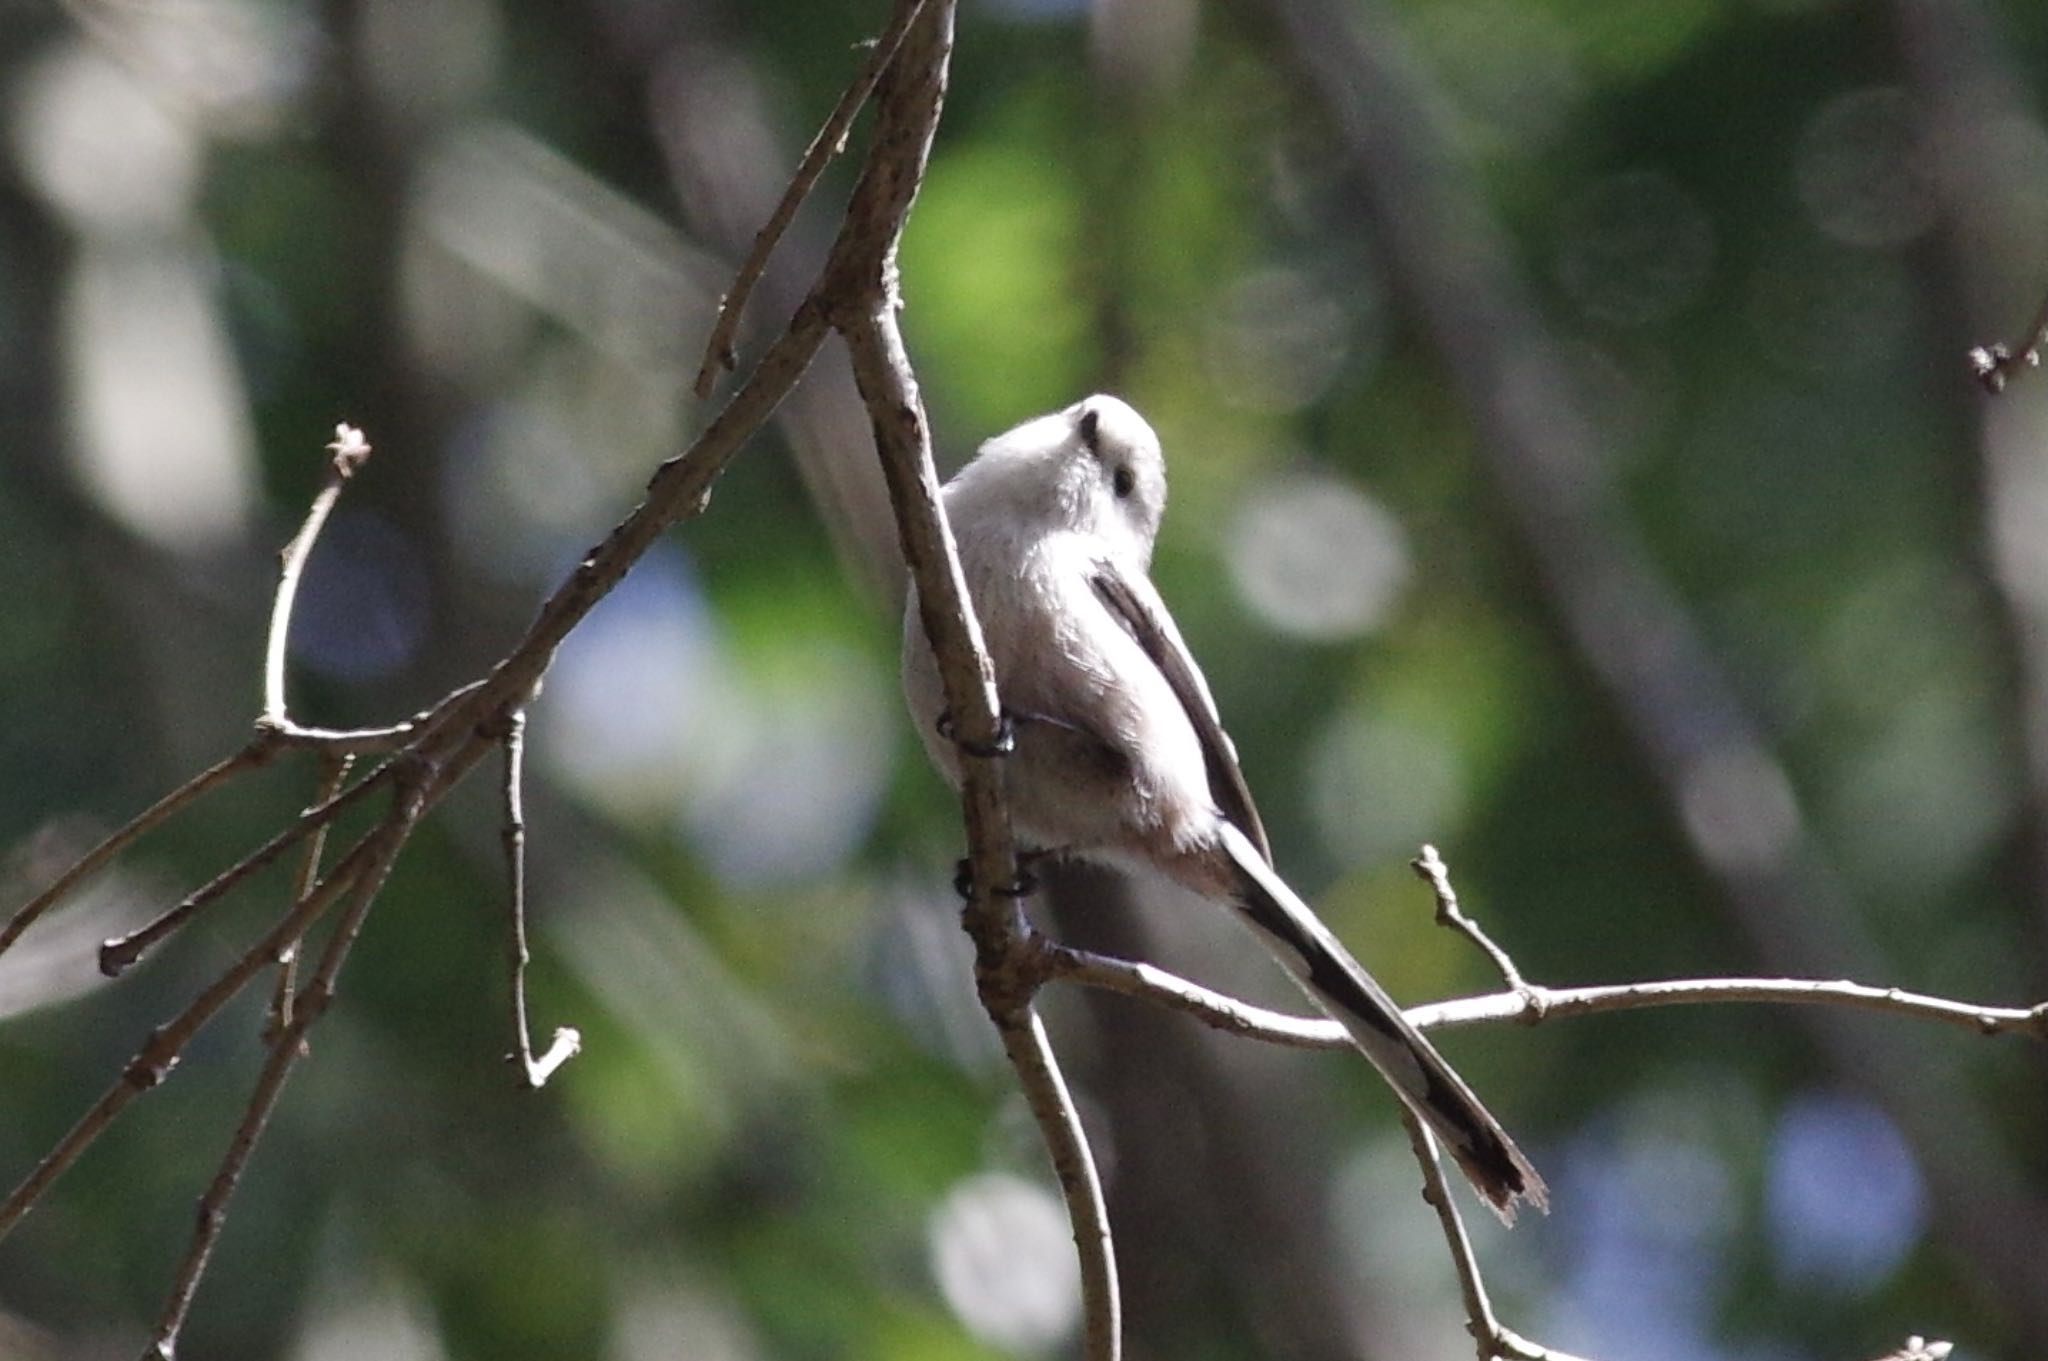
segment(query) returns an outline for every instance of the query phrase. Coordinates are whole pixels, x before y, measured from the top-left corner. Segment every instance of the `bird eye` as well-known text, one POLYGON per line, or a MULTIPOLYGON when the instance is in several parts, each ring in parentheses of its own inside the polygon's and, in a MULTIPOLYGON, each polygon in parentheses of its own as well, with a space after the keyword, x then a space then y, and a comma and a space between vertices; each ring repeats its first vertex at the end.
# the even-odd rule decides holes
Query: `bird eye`
POLYGON ((1135 488, 1135 475, 1129 466, 1119 466, 1114 471, 1112 478, 1113 493, 1120 499, 1129 497, 1135 488))

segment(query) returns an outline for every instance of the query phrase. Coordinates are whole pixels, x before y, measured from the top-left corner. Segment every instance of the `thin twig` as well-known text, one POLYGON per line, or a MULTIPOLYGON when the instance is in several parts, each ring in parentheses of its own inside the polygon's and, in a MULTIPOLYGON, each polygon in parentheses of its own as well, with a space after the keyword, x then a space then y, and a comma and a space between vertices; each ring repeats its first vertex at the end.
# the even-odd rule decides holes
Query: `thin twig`
MULTIPOLYGON (((668 527, 703 510, 718 476, 803 374, 834 323, 873 340, 869 352, 909 373, 893 323, 894 247, 923 171, 943 91, 953 23, 953 0, 898 0, 906 32, 900 43, 879 43, 871 83, 878 108, 875 143, 820 282, 736 392, 688 448, 653 472, 644 501, 600 542, 544 603, 524 636, 481 681, 406 725, 332 732, 293 724, 286 712, 284 674, 292 602, 303 565, 335 496, 325 489, 286 554, 265 658, 264 703, 257 739, 265 753, 290 745, 332 754, 391 752, 386 766, 312 812, 180 906, 125 941, 110 942, 103 961, 118 970, 211 901, 330 821, 340 806, 399 771, 436 771, 423 787, 406 777, 406 813, 372 827, 285 916, 179 1013, 152 1033, 117 1081, 0 1206, 2 1236, 138 1094, 161 1083, 193 1036, 281 950, 299 939, 344 892, 359 887, 349 913, 357 921, 376 896, 384 869, 419 821, 499 740, 490 729, 531 698, 562 642, 668 527), (882 49, 898 47, 893 65, 882 49)), ((316 1019, 329 993, 318 979, 299 995, 206 1205, 207 1218, 166 1316, 166 1352, 203 1266, 219 1216, 289 1068, 292 1037, 316 1019)), ((905 421, 919 434, 925 506, 920 544, 945 543, 921 411, 903 410, 880 420, 897 433, 905 421)), ((966 655, 978 659, 981 682, 971 701, 954 705, 963 739, 995 732, 995 694, 977 642, 966 655)), ((970 782, 985 785, 1001 836, 971 826, 982 864, 1014 866, 995 770, 987 768, 970 782)), ((118 844, 64 878, 67 887, 119 849, 118 844)), ((1091 1346, 1091 1356, 1114 1356, 1114 1314, 1107 1343, 1091 1346)), ((329 941, 332 950, 353 938, 354 924, 344 924, 329 941)), ((356 449, 360 440, 342 431, 336 454, 356 449)), ((1048 1132, 1059 1167, 1071 1163, 1048 1132)))
POLYGON ((572 1027, 557 1027, 548 1051, 536 1060, 531 1044, 526 991, 526 970, 530 960, 526 926, 525 829, 522 776, 526 717, 522 709, 506 716, 502 741, 504 760, 502 790, 503 821, 501 835, 507 866, 508 956, 511 990, 511 1013, 516 1049, 508 1058, 520 1064, 523 1084, 534 1091, 543 1087, 556 1069, 580 1050, 581 1034, 572 1027))
POLYGON ((1505 984, 1516 992, 1533 998, 1536 992, 1526 982, 1509 954, 1493 940, 1477 923, 1462 912, 1448 869, 1434 845, 1424 843, 1419 854, 1410 864, 1415 873, 1431 885, 1436 903, 1438 923, 1464 934, 1490 958, 1505 984))
POLYGON ((277 952, 287 941, 296 940, 348 887, 371 858, 378 839, 379 828, 367 835, 337 864, 313 894, 295 904, 290 912, 172 1019, 156 1027, 107 1090, 0 1205, 0 1237, 4 1237, 55 1179, 62 1174, 136 1097, 160 1084, 175 1066, 186 1045, 255 974, 273 961, 277 952))
MULTIPOLYGON (((1705 1004, 1816 1005, 1891 1013, 1946 1024, 1985 1036, 2019 1034, 2048 1042, 2048 1003, 2026 1008, 1983 1006, 1892 988, 1871 987, 1844 980, 1699 978, 1557 989, 1525 984, 1527 992, 1500 992, 1404 1008, 1406 1019, 1424 1031, 1512 1021, 1527 1023, 1662 1007, 1705 1004)), ((1354 1043, 1340 1025, 1324 1018, 1292 1015, 1247 1003, 1157 967, 1050 944, 1044 950, 1049 977, 1161 1003, 1223 1032, 1289 1047, 1348 1050, 1354 1043)))
POLYGON ((97 844, 0 927, 0 955, 4 952, 42 915, 123 852, 132 843, 205 794, 241 774, 270 762, 278 749, 275 742, 261 733, 238 751, 193 777, 97 844))
POLYGON ((1535 1001, 1513 992, 1453 1000, 1407 1009, 1409 1021, 1424 1030, 1506 1021, 1534 1024, 1550 1020, 1671 1006, 1733 1003, 1820 1006, 1890 1013, 1946 1024, 1985 1036, 2016 1034, 2048 1041, 2048 1002, 2029 1008, 1984 1006, 1893 988, 1872 987, 1845 980, 1737 978, 1702 978, 1574 988, 1531 987, 1535 1001))
MULTIPOLYGON (((4 1237, 43 1193, 126 1108, 134 1098, 160 1084, 176 1064, 186 1045, 262 968, 271 963, 284 943, 300 938, 379 855, 386 839, 404 840, 416 818, 396 830, 389 817, 371 829, 336 863, 313 893, 298 903, 177 1015, 154 1029, 116 1080, 0 1206, 0 1239, 4 1237)), ((450 754, 431 783, 419 794, 421 810, 432 807, 490 750, 490 744, 472 740, 450 754)))
MULTIPOLYGON (((813 301, 798 310, 784 335, 763 356, 747 379, 686 450, 662 464, 649 480, 646 499, 598 544, 541 607, 528 631, 484 679, 435 705, 433 721, 416 730, 392 763, 296 824, 253 856, 266 864, 394 768, 438 745, 455 744, 442 775, 423 797, 423 809, 431 808, 494 744, 452 739, 459 723, 481 723, 486 715, 531 696, 561 643, 668 527, 707 506, 711 488, 736 453, 762 425, 808 366, 829 331, 822 307, 813 301)), ((177 1017, 155 1030, 123 1074, 0 1206, 0 1237, 5 1235, 42 1193, 127 1106, 135 1095, 159 1083, 193 1034, 289 941, 298 938, 360 869, 367 838, 342 858, 313 896, 303 901, 177 1017)), ((233 760, 198 777, 96 849, 8 924, 8 942, 41 912, 141 833, 243 766, 233 760)), ((291 732, 290 724, 264 727, 254 744, 267 756, 278 744, 271 731, 291 732)))
POLYGON ((1151 1001, 1188 1014, 1212 1028, 1233 1035, 1295 1048, 1320 1049, 1355 1048, 1355 1043, 1340 1024, 1323 1016, 1298 1016, 1249 1003, 1194 982, 1149 963, 1113 957, 1050 942, 1044 947, 1049 977, 1105 991, 1151 1001))
POLYGON ((1506 1361, 1585 1361, 1581 1357, 1536 1343, 1497 1323, 1497 1334, 1498 1354, 1506 1361))
POLYGON ((336 427, 335 438, 327 447, 331 455, 327 478, 314 498, 301 528, 282 552, 280 573, 269 626, 264 673, 264 705, 261 721, 267 725, 282 725, 287 722, 285 678, 288 634, 298 586, 308 557, 333 507, 352 475, 370 455, 371 449, 358 428, 343 423, 336 427))
POLYGON ((199 1203, 194 1231, 142 1361, 173 1361, 177 1341, 203 1273, 224 1224, 228 1205, 294 1065, 306 1053, 305 1034, 323 1015, 332 999, 335 980, 396 858, 422 811, 418 790, 402 790, 399 806, 382 826, 378 850, 356 875, 343 916, 325 945, 313 977, 270 1043, 270 1052, 218 1170, 199 1203))
POLYGON ((426 740, 435 729, 482 689, 486 681, 479 679, 452 690, 429 707, 396 724, 352 729, 330 729, 303 725, 287 718, 278 723, 262 723, 261 730, 283 746, 313 749, 328 754, 359 756, 389 753, 426 740))
POLYGON ((1476 1345, 1477 1361, 1494 1361, 1500 1350, 1501 1327, 1494 1313, 1473 1248, 1442 1171, 1436 1141, 1428 1130, 1404 1105, 1399 1113, 1423 1178, 1422 1197, 1435 1213, 1448 1246, 1463 1298, 1468 1328, 1476 1345))
POLYGON ((685 451, 663 463, 651 477, 644 501, 592 549, 542 606, 528 632, 484 680, 467 707, 482 715, 527 702, 563 641, 669 527, 700 512, 709 504, 711 489, 738 450, 765 423, 814 358, 830 329, 820 307, 808 304, 797 311, 784 335, 764 354, 749 377, 685 451))
POLYGON ((1080 1268, 1083 1305, 1083 1356, 1093 1361, 1114 1361, 1120 1354, 1121 1331, 1120 1298, 1113 1242, 1102 1184, 1079 1115, 1037 1011, 1029 1006, 993 1019, 1046 1147, 1065 1201, 1080 1268))
MULTIPOLYGON (((296 964, 299 942, 294 939, 278 951, 276 983, 265 1029, 265 1040, 273 1040, 292 1022, 292 1003, 296 988, 296 964)), ((323 825, 309 839, 293 889, 292 900, 297 901, 309 895, 317 883, 329 826, 323 825)), ((311 808, 335 799, 353 764, 354 756, 327 754, 321 757, 321 777, 311 808)))
POLYGON ((2017 352, 2002 342, 1972 348, 1968 354, 1972 375, 1992 396, 2002 393, 2013 375, 2021 368, 2037 368, 2041 365, 2043 348, 2048 345, 2048 297, 2043 298, 2025 339, 2017 352))
POLYGON ((298 843, 327 825, 344 809, 371 790, 385 783, 397 769, 395 762, 380 768, 351 788, 302 813, 290 826, 184 899, 135 931, 104 941, 99 951, 99 968, 107 977, 117 977, 141 958, 150 948, 176 931, 201 910, 283 856, 298 843))
POLYGON ((827 165, 844 149, 850 126, 896 55, 910 27, 926 0, 898 0, 886 29, 869 44, 868 58, 809 146, 775 210, 759 230, 747 256, 720 305, 695 382, 695 393, 700 400, 709 398, 720 371, 730 371, 736 362, 734 339, 748 300, 776 247, 827 165))
POLYGON ((1530 1341, 1502 1325, 1492 1306, 1474 1250, 1442 1169, 1437 1141, 1405 1106, 1399 1113, 1423 1178, 1422 1197, 1435 1212, 1458 1279, 1469 1331, 1479 1361, 1581 1361, 1583 1359, 1530 1341))

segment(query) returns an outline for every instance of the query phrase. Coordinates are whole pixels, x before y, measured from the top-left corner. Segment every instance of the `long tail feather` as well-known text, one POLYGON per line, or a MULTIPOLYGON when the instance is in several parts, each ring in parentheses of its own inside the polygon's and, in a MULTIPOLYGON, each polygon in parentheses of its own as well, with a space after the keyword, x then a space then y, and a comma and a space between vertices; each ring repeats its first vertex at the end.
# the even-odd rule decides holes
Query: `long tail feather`
POLYGON ((1236 872, 1235 906, 1247 924, 1320 1007, 1348 1030, 1357 1046, 1401 1098, 1437 1135, 1482 1197, 1505 1222, 1512 1223, 1519 1201, 1547 1210, 1547 1190, 1540 1176, 1464 1081, 1408 1021, 1388 995, 1271 868, 1238 828, 1225 824, 1224 843, 1236 872))

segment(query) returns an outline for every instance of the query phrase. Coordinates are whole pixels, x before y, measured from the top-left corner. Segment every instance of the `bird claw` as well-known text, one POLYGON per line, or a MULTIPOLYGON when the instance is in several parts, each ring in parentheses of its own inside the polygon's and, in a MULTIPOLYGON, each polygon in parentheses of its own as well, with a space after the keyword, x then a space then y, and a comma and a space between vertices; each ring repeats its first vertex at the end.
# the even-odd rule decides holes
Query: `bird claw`
POLYGON ((939 735, 971 756, 990 759, 1011 754, 1016 748, 1015 725, 1008 711, 998 713, 998 733, 994 743, 984 743, 967 739, 957 733, 950 708, 940 711, 935 725, 939 735))
MULTIPOLYGON (((1017 854, 1018 873, 1011 882, 992 887, 991 892, 994 896, 1015 899, 1027 898, 1041 887, 1033 866, 1047 854, 1041 851, 1022 851, 1017 854)), ((953 887, 962 900, 974 900, 976 887, 971 861, 965 857, 957 861, 953 887)))

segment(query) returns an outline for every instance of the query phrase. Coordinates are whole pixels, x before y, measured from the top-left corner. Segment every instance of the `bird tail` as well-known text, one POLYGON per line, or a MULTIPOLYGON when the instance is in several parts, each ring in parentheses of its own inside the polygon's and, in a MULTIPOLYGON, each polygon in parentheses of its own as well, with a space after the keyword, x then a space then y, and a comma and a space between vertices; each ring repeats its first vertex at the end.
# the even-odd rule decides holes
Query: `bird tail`
POLYGON ((1234 908, 1321 1009, 1344 1026, 1356 1044, 1402 1100, 1441 1140, 1484 1200, 1504 1222, 1512 1223, 1518 1201, 1547 1211, 1547 1190, 1540 1176, 1469 1087, 1416 1028, 1408 1022, 1392 999, 1280 878, 1243 832, 1226 822, 1222 837, 1235 873, 1234 908))

